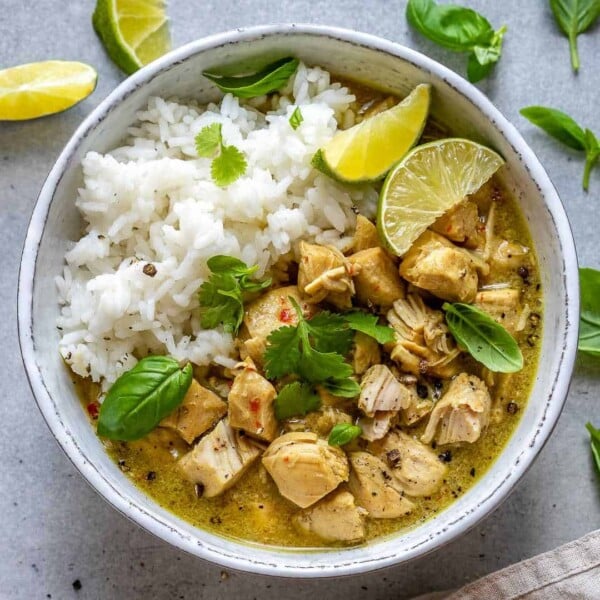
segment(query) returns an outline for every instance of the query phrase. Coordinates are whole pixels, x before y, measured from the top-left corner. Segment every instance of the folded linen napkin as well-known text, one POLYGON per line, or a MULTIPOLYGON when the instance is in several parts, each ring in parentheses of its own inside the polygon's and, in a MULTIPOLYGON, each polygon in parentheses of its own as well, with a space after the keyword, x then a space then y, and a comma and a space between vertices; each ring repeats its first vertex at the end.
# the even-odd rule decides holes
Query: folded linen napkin
POLYGON ((413 600, 558 600, 572 599, 585 600, 600 600, 600 529, 551 551, 513 565, 477 580, 456 591, 438 592, 422 595, 413 600))

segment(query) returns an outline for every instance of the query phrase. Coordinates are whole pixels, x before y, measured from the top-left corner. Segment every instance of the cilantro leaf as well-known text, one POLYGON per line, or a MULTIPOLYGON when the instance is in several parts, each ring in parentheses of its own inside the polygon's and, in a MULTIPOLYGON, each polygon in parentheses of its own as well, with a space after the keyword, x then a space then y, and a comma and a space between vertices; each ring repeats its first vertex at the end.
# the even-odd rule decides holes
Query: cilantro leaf
POLYGON ((346 444, 353 440, 362 434, 362 430, 360 426, 347 423, 337 423, 332 429, 329 435, 328 440, 329 445, 334 446, 341 446, 346 444))
POLYGON ((345 316, 333 314, 327 311, 322 311, 309 320, 305 322, 309 332, 311 340, 316 350, 320 352, 336 352, 340 354, 345 355, 349 352, 352 344, 353 335, 346 322, 345 316))
POLYGON ((200 316, 201 326, 208 329, 216 327, 221 324, 226 332, 236 333, 243 320, 244 295, 258 291, 271 285, 271 278, 259 282, 250 280, 249 277, 256 272, 258 266, 249 267, 241 261, 233 257, 218 255, 208 260, 207 264, 211 272, 210 278, 201 285, 199 292, 200 316))
POLYGON ((296 107, 289 119, 289 123, 293 130, 296 130, 304 120, 300 107, 296 107))
POLYGON ((351 330, 359 331, 375 339, 380 344, 384 344, 393 341, 395 336, 393 328, 378 324, 378 316, 360 311, 354 311, 343 315, 351 330))
POLYGON ((328 353, 323 353, 313 349, 309 346, 305 346, 302 352, 300 361, 297 372, 304 379, 316 383, 321 382, 334 381, 347 378, 353 374, 352 368, 345 360, 343 355, 334 352, 328 353))
POLYGON ((323 385, 330 393, 337 397, 354 398, 360 394, 361 390, 360 386, 357 381, 349 377, 349 378, 337 380, 324 382, 323 385))
POLYGON ((212 124, 204 127, 195 137, 195 145, 198 156, 208 158, 213 157, 219 149, 222 143, 222 123, 212 123, 212 124))
POLYGON ((278 420, 283 420, 296 415, 303 415, 316 410, 321 406, 321 401, 318 395, 315 394, 311 385, 306 383, 294 382, 283 387, 280 391, 274 402, 275 415, 278 420))
POLYGON ((226 187, 235 181, 246 172, 247 166, 247 162, 242 152, 236 146, 225 146, 221 145, 221 150, 220 155, 213 160, 211 167, 211 175, 215 183, 221 187, 226 187))
POLYGON ((293 373, 297 373, 298 365, 301 359, 300 339, 299 339, 297 327, 293 326, 284 326, 272 332, 267 338, 268 346, 264 354, 265 370, 268 378, 272 379, 293 373))

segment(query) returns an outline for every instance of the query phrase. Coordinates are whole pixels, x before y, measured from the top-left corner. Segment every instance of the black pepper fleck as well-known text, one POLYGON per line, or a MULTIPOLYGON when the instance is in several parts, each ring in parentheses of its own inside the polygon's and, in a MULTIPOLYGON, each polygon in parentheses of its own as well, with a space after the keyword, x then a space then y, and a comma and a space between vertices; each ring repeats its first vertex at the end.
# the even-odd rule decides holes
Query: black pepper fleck
POLYGON ((418 396, 422 399, 426 399, 427 398, 429 394, 427 386, 423 384, 419 383, 418 383, 416 387, 416 391, 418 396))
POLYGON ((509 402, 507 405, 506 409, 509 414, 513 415, 517 413, 519 409, 519 407, 517 403, 513 402, 509 402))
POLYGON ((470 469, 470 475, 471 477, 475 477, 476 471, 474 467, 470 469))
POLYGON ((149 471, 146 476, 146 479, 149 481, 155 480, 156 478, 156 472, 154 471, 149 471))
POLYGON ((439 460, 443 462, 447 463, 451 462, 452 458, 452 454, 450 450, 447 450, 438 455, 439 460))
POLYGON ((151 263, 147 263, 143 268, 143 273, 149 277, 153 277, 157 274, 157 270, 155 266, 151 263))
POLYGON ((79 591, 82 587, 81 581, 79 579, 75 579, 77 580, 73 581, 72 586, 75 589, 73 590, 79 591))

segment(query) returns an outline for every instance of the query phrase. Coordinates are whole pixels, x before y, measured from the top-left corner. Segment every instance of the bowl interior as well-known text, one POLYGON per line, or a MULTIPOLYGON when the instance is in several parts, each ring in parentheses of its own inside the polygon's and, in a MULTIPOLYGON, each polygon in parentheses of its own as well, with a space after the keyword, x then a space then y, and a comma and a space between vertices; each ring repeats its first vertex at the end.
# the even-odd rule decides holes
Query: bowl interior
POLYGON ((545 173, 518 134, 477 90, 455 75, 421 55, 382 40, 352 32, 314 27, 275 26, 225 34, 191 44, 170 54, 127 80, 87 119, 66 148, 46 182, 33 217, 24 253, 20 289, 20 330, 25 362, 38 403, 57 439, 82 473, 114 506, 152 532, 186 550, 229 567, 265 573, 294 576, 340 575, 382 567, 429 552, 473 525, 504 498, 533 459, 550 432, 562 408, 574 359, 578 302, 574 248, 565 213, 545 173), (457 135, 474 138, 495 148, 507 159, 506 184, 519 199, 537 250, 543 284, 545 323, 539 369, 531 399, 511 440, 491 470, 466 494, 439 515, 415 529, 361 547, 345 550, 292 551, 234 542, 197 529, 164 510, 134 486, 109 459, 89 425, 57 349, 59 337, 55 324, 59 312, 54 293, 54 277, 62 271, 64 253, 81 234, 81 221, 73 204, 82 181, 80 159, 90 150, 105 152, 119 145, 127 126, 134 122, 136 112, 154 95, 195 98, 202 102, 218 99, 218 92, 200 74, 208 68, 251 63, 293 54, 308 63, 317 64, 335 73, 404 95, 419 82, 434 84, 433 116, 457 135))

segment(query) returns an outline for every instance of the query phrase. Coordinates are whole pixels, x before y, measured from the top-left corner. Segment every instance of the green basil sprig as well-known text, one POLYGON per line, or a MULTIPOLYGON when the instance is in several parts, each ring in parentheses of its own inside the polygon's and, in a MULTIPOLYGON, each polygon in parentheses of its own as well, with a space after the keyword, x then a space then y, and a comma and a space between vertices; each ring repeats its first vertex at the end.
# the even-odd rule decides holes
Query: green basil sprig
POLYGON ((506 26, 502 26, 499 30, 495 31, 487 19, 475 11, 461 6, 450 4, 440 5, 431 0, 409 0, 407 5, 406 14, 409 24, 423 35, 434 42, 455 52, 468 52, 467 76, 471 82, 476 82, 486 77, 499 59, 501 55, 503 37, 506 31, 506 26))
POLYGON ((600 430, 593 427, 593 426, 590 422, 586 423, 586 427, 591 437, 591 447, 592 453, 596 467, 600 474, 600 430))
POLYGON ((492 371, 509 373, 520 371, 523 367, 523 356, 516 341, 503 326, 498 323, 487 313, 471 305, 460 303, 444 303, 442 307, 445 312, 446 322, 451 333, 459 345, 466 350, 478 361, 492 371))
POLYGON ((329 445, 334 446, 340 446, 345 445, 362 434, 362 430, 360 426, 347 423, 339 423, 334 426, 329 434, 328 441, 329 445))
POLYGON ((282 88, 296 71, 299 64, 299 60, 292 57, 287 57, 274 62, 268 65, 258 72, 250 75, 240 76, 225 76, 212 72, 204 72, 203 75, 218 86, 224 93, 231 93, 235 96, 242 98, 252 98, 264 95, 278 90, 282 88))
POLYGON ((580 127, 570 116, 563 112, 552 108, 540 106, 532 106, 521 109, 520 113, 535 125, 542 129, 549 135, 574 150, 585 152, 586 158, 582 186, 586 192, 589 187, 590 173, 600 157, 600 141, 591 130, 580 127))
POLYGON ((591 26, 600 15, 600 0, 550 0, 550 5, 555 18, 559 26, 567 37, 569 41, 572 69, 577 72, 580 66, 580 62, 577 45, 577 37, 591 26))
POLYGON ((579 351, 586 353, 593 356, 600 356, 600 271, 589 268, 579 268, 580 284, 580 293, 581 305, 579 338, 578 347, 579 351))
POLYGON ((97 430, 99 435, 114 440, 130 441, 139 439, 154 429, 162 419, 172 412, 182 401, 192 382, 192 366, 188 363, 182 370, 175 359, 164 356, 150 356, 141 360, 129 371, 121 375, 110 388, 100 408, 97 430))

